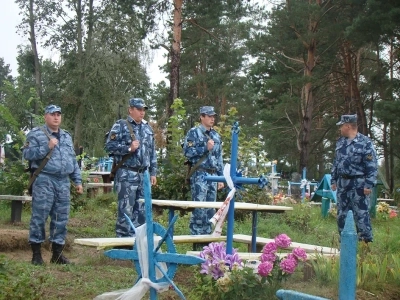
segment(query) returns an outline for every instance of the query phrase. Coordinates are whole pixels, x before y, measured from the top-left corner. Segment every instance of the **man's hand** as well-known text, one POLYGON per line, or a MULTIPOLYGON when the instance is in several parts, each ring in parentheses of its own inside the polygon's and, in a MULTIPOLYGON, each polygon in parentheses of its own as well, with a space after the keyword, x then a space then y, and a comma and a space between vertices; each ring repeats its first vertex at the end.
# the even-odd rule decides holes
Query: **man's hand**
POLYGON ((131 145, 130 149, 131 147, 131 152, 133 152, 137 150, 139 148, 140 144, 138 140, 134 140, 136 141, 132 141, 131 145))
POLYGON ((158 183, 157 182, 156 176, 150 176, 150 181, 152 186, 154 186, 158 183))
POLYGON ((78 185, 74 188, 76 188, 76 192, 79 194, 83 194, 83 186, 82 185, 78 185))
POLYGON ((372 190, 367 188, 364 188, 364 195, 368 195, 367 196, 371 194, 372 190))
POLYGON ((337 187, 336 188, 336 184, 332 184, 331 187, 332 191, 335 191, 337 187))
POLYGON ((214 145, 214 141, 211 139, 209 139, 207 143, 207 150, 210 151, 213 149, 214 145))
POLYGON ((56 138, 51 138, 48 143, 48 147, 51 149, 53 149, 58 143, 58 139, 56 138))
POLYGON ((224 188, 224 183, 222 182, 218 182, 217 189, 220 190, 223 188, 224 188))

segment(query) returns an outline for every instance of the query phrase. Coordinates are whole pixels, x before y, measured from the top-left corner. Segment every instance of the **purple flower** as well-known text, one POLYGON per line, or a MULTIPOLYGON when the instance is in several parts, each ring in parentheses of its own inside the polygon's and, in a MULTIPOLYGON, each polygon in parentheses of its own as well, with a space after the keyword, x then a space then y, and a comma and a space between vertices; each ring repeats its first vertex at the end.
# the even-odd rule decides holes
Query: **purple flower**
POLYGON ((263 253, 260 258, 261 262, 267 262, 265 261, 272 262, 272 263, 276 260, 277 256, 275 254, 271 253, 263 253))
POLYGON ((263 248, 263 251, 261 251, 265 254, 275 253, 276 252, 278 248, 276 243, 274 242, 269 242, 271 243, 267 243, 263 248))
POLYGON ((297 259, 301 261, 305 261, 307 259, 307 255, 304 249, 303 249, 299 247, 294 249, 293 249, 292 253, 295 257, 297 259))
POLYGON ((289 257, 282 260, 280 264, 280 268, 282 269, 283 273, 285 273, 292 274, 297 266, 297 262, 293 257, 289 257))
POLYGON ((224 276, 225 272, 230 270, 234 267, 242 266, 242 262, 238 255, 236 249, 233 249, 233 253, 230 255, 226 255, 226 247, 224 242, 216 243, 218 242, 213 242, 203 248, 203 251, 200 252, 200 257, 206 260, 202 263, 200 273, 210 275, 215 279, 217 279, 224 276))
POLYGON ((281 234, 276 237, 275 238, 275 242, 278 247, 283 248, 288 248, 290 245, 292 241, 291 240, 286 234, 281 234))
POLYGON ((211 256, 211 257, 215 257, 224 258, 226 254, 226 249, 225 242, 213 242, 203 248, 203 251, 200 252, 200 257, 206 259, 211 256))
POLYGON ((258 274, 263 277, 270 275, 273 268, 273 263, 268 261, 264 262, 262 262, 258 267, 258 274))
POLYGON ((242 261, 239 257, 239 254, 233 248, 233 253, 231 254, 227 254, 225 257, 225 262, 229 267, 231 270, 234 265, 242 265, 242 261))

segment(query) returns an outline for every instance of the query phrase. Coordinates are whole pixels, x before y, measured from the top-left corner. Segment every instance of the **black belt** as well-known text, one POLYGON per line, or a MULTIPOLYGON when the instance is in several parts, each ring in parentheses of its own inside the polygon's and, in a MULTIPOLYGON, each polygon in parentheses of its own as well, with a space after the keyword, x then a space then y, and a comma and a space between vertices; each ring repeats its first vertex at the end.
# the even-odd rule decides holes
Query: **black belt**
POLYGON ((197 170, 201 171, 208 172, 206 173, 212 174, 216 173, 216 169, 214 168, 200 168, 197 170))
POLYGON ((141 173, 145 172, 148 168, 149 167, 134 167, 122 166, 121 169, 125 169, 139 173, 141 173))
POLYGON ((340 175, 341 178, 346 179, 351 179, 362 178, 366 177, 363 175, 340 175))

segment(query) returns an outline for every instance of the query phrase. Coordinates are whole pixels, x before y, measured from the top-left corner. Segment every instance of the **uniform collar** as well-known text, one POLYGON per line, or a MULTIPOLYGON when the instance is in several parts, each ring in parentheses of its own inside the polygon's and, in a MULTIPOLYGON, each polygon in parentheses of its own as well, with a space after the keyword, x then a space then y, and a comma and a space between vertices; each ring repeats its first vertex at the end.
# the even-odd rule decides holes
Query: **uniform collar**
MULTIPOLYGON (((53 132, 45 123, 44 126, 48 133, 51 135, 53 132)), ((63 131, 60 127, 58 130, 59 131, 54 133, 59 133, 61 137, 62 133, 63 135, 63 131)))
POLYGON ((360 140, 361 136, 361 135, 358 131, 356 135, 356 136, 351 140, 357 142, 360 140))
MULTIPOLYGON (((204 134, 207 130, 201 123, 199 126, 199 127, 204 134)), ((213 129, 212 127, 209 131, 211 131, 209 132, 213 131, 213 129)))

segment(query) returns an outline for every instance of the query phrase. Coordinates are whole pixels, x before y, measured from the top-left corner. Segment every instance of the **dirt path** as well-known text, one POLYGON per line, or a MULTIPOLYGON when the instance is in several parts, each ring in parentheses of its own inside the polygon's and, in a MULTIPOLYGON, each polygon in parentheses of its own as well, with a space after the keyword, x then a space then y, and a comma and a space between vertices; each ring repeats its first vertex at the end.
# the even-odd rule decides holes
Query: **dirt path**
MULTIPOLYGON (((32 255, 31 249, 28 241, 28 237, 29 231, 24 229, 0 229, 0 253, 6 255, 9 259, 30 262, 32 255)), ((45 261, 49 261, 51 257, 50 242, 46 241, 42 247, 42 256, 45 261)), ((67 252, 71 250, 72 244, 73 239, 69 237, 66 242, 66 247, 65 249, 67 252)))

